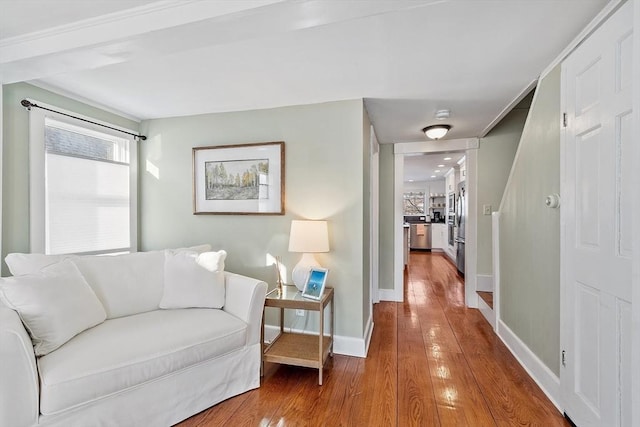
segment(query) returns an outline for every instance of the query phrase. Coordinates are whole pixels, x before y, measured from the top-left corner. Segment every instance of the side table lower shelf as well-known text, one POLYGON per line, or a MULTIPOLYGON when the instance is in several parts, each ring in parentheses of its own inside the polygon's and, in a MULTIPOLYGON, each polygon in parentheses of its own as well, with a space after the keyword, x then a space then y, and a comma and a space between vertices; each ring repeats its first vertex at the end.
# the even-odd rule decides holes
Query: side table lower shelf
POLYGON ((265 350, 263 360, 269 362, 300 366, 320 369, 323 365, 331 351, 331 345, 332 341, 330 336, 323 336, 323 351, 322 358, 319 357, 319 339, 317 335, 282 332, 265 350))
MULTIPOLYGON (((296 287, 290 286, 284 286, 279 290, 275 289, 266 295, 262 323, 261 337, 262 347, 262 363, 267 362, 292 365, 318 369, 318 383, 322 386, 323 378, 323 367, 328 357, 333 355, 334 313, 334 305, 333 301, 334 291, 332 287, 327 287, 319 300, 304 299, 296 287), (289 331, 285 332, 284 322, 286 309, 304 310, 318 312, 318 333, 298 333, 289 331), (264 340, 265 334, 265 316, 267 308, 274 308, 279 310, 280 324, 278 336, 270 343, 266 344, 264 340), (329 333, 325 335, 325 308, 330 305, 329 322, 329 333)), ((261 366, 261 374, 265 367, 261 366)))

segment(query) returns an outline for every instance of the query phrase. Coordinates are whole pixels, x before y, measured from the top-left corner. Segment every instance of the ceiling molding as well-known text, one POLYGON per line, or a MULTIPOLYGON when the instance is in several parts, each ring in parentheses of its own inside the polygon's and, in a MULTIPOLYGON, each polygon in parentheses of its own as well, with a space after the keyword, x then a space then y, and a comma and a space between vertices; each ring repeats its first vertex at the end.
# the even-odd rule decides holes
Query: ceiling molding
POLYGON ((142 34, 235 13, 284 1, 282 0, 215 1, 199 0, 164 0, 155 3, 78 21, 48 29, 6 39, 0 41, 0 63, 7 63, 60 51, 74 49, 115 40, 121 40, 142 34))

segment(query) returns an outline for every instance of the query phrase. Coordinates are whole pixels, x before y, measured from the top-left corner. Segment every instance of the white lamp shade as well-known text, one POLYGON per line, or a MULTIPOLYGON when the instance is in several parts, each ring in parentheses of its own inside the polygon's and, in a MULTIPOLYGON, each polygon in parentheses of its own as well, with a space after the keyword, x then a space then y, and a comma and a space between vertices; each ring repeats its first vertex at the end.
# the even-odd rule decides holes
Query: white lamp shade
POLYGON ((298 252, 304 254, 292 271, 292 279, 297 288, 301 291, 304 289, 305 281, 311 267, 319 266, 312 253, 329 252, 328 232, 327 221, 297 220, 293 220, 291 224, 289 247, 289 252, 298 252))
POLYGON ((327 221, 293 220, 291 224, 289 247, 289 252, 308 253, 329 252, 329 247, 327 221))

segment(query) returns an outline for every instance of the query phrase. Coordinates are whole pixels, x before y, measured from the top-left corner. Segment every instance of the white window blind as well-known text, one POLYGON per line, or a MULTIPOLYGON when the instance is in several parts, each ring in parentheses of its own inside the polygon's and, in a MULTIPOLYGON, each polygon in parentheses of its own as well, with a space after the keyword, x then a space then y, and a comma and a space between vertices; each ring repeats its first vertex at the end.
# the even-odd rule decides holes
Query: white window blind
POLYGON ((32 252, 43 252, 49 254, 102 254, 134 251, 137 245, 136 238, 136 147, 133 139, 111 131, 102 132, 101 128, 51 113, 32 112, 30 117, 31 141, 31 234, 32 252))

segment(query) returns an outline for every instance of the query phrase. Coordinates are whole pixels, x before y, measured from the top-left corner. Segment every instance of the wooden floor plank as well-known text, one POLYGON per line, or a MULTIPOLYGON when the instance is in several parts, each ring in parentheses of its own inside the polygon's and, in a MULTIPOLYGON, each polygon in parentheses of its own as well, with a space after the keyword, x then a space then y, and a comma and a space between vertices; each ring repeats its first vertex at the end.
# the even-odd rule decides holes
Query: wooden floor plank
POLYGON ((464 282, 457 273, 456 267, 442 254, 411 253, 409 267, 405 271, 404 303, 384 302, 375 305, 373 315, 375 325, 367 358, 360 358, 336 355, 325 366, 324 386, 317 386, 317 370, 265 363, 265 374, 260 388, 227 400, 180 423, 180 427, 255 426, 342 426, 346 427, 373 426, 569 426, 560 413, 518 363, 495 333, 479 311, 465 307, 464 282))

